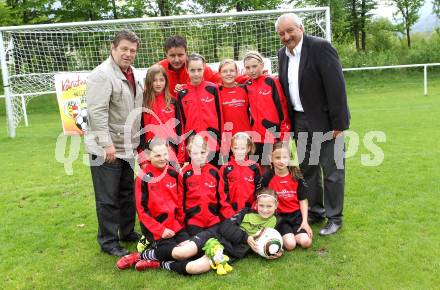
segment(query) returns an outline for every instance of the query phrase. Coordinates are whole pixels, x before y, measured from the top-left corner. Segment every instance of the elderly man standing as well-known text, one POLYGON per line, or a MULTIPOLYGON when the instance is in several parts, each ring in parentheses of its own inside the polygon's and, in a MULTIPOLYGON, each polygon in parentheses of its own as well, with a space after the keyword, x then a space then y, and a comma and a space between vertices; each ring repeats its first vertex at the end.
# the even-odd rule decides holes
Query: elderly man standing
POLYGON ((92 71, 87 80, 87 90, 86 94, 89 119, 89 131, 86 138, 87 149, 90 154, 91 172, 95 194, 97 216, 98 220, 98 233, 97 240, 103 252, 116 256, 124 256, 129 252, 120 246, 119 241, 134 242, 139 239, 139 234, 134 232, 135 218, 135 206, 133 189, 134 177, 134 151, 139 141, 134 136, 140 128, 140 118, 135 118, 134 124, 127 124, 127 117, 136 108, 141 107, 143 93, 141 82, 135 76, 131 65, 135 58, 140 42, 136 34, 127 30, 122 30, 117 33, 111 45, 111 56, 92 71))
POLYGON ((279 71, 279 78, 284 92, 287 97, 290 120, 292 120, 301 168, 310 188, 309 205, 309 222, 315 223, 327 218, 326 226, 319 231, 320 235, 330 235, 335 233, 342 227, 345 176, 343 131, 349 128, 349 122, 350 116, 347 101, 344 78, 337 53, 328 41, 304 34, 304 28, 301 20, 295 13, 288 13, 280 16, 277 20, 275 26, 279 37, 284 47, 278 51, 279 71))

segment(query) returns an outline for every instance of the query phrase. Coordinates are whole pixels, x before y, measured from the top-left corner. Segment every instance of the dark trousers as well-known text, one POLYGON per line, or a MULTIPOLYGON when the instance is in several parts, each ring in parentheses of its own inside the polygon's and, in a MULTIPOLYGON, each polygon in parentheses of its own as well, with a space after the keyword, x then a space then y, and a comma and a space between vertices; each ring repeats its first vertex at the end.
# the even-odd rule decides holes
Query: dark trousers
POLYGON ((344 141, 342 136, 334 139, 323 141, 328 138, 321 138, 323 135, 316 132, 314 135, 311 131, 304 113, 294 112, 294 129, 300 167, 310 188, 309 205, 309 216, 314 217, 326 217, 331 221, 338 223, 342 223, 343 212, 344 194, 345 174, 344 141))
POLYGON ((130 163, 134 165, 133 160, 126 161, 118 158, 111 163, 105 162, 102 163, 102 157, 90 155, 91 172, 95 194, 97 218, 98 220, 98 233, 97 240, 102 249, 110 249, 118 245, 119 238, 123 239, 134 230, 135 220, 135 204, 133 186, 134 188, 134 173, 130 163), (102 164, 97 166, 93 164, 102 164))

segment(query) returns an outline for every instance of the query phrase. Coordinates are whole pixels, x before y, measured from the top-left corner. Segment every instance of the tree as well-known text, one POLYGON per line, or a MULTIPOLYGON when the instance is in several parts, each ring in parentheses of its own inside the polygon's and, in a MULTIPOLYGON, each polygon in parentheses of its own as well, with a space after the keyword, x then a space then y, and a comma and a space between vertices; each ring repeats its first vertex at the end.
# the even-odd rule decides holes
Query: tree
POLYGON ((437 15, 438 18, 440 18, 440 0, 432 0, 433 7, 433 11, 435 15, 437 15))
POLYGON ((5 9, 4 11, 0 12, 0 14, 4 13, 14 17, 16 19, 12 19, 12 24, 16 25, 27 24, 35 24, 51 22, 51 18, 50 17, 52 9, 52 6, 55 0, 7 0, 1 2, 5 4, 1 10, 5 9))
POLYGON ((347 7, 348 0, 292 0, 290 1, 295 7, 318 6, 326 6, 330 7, 331 19, 332 35, 332 39, 338 42, 343 42, 348 39, 352 39, 352 29, 350 29, 350 11, 347 7))
POLYGON ((359 52, 359 50, 366 51, 366 27, 368 23, 371 19, 372 15, 371 11, 376 8, 376 1, 372 0, 349 0, 347 4, 347 10, 350 11, 349 24, 350 22, 350 29, 353 34, 355 40, 356 48, 359 52))
POLYGON ((390 4, 391 3, 397 7, 398 11, 394 15, 394 17, 401 17, 402 21, 401 23, 406 34, 407 40, 407 45, 409 49, 411 47, 410 32, 411 27, 416 23, 420 16, 418 14, 420 9, 424 4, 424 0, 391 0, 390 4))
POLYGON ((11 26, 20 24, 19 18, 17 16, 17 11, 12 9, 12 7, 8 6, 6 2, 7 1, 0 1, 0 26, 11 26))

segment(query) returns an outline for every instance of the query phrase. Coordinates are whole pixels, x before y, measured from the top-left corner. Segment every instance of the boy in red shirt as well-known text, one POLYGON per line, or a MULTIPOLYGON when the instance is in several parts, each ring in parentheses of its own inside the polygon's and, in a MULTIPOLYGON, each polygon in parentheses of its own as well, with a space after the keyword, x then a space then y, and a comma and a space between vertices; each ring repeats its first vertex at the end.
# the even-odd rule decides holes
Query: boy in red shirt
MULTIPOLYGON (((185 38, 179 35, 175 35, 170 37, 166 39, 164 46, 165 50, 166 58, 158 63, 164 67, 167 73, 170 85, 169 86, 169 90, 172 95, 176 98, 178 92, 184 84, 189 83, 189 76, 187 70, 187 63, 188 59, 187 50, 187 43, 185 38)), ((203 75, 203 79, 210 82, 217 83, 220 81, 220 77, 217 73, 207 66, 206 65, 203 75)))

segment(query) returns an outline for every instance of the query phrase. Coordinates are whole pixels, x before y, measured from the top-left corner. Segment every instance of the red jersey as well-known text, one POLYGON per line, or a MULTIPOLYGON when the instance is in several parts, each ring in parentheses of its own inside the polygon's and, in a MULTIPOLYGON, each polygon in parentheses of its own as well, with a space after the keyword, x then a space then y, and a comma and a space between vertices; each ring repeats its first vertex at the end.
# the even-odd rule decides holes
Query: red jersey
POLYGON ((183 133, 196 133, 205 132, 210 133, 208 140, 208 145, 211 151, 218 151, 220 147, 220 138, 223 124, 221 108, 219 98, 218 89, 216 85, 210 82, 202 81, 202 83, 196 86, 190 84, 186 84, 183 89, 178 95, 178 101, 181 109, 181 113, 183 124, 183 133))
POLYGON ((274 128, 276 132, 281 132, 281 138, 290 131, 289 126, 290 122, 288 114, 287 102, 278 80, 270 76, 263 75, 254 80, 249 80, 246 84, 250 107, 251 122, 252 130, 254 131, 260 136, 261 140, 254 138, 254 143, 274 143, 277 138, 271 133, 266 134, 269 128, 274 128))
POLYGON ((230 218, 234 213, 231 205, 226 202, 226 197, 218 190, 219 182, 219 173, 217 168, 209 164, 205 164, 201 169, 194 169, 191 163, 182 169, 182 174, 179 178, 179 199, 182 200, 183 218, 185 226, 194 226, 202 228, 208 228, 214 226, 222 220, 221 217, 224 219, 230 218))
POLYGON ((160 169, 148 164, 144 171, 140 171, 136 179, 135 192, 136 204, 136 208, 142 231, 148 240, 160 240, 166 227, 176 232, 180 231, 183 227, 179 222, 176 215, 181 209, 181 203, 178 199, 178 173, 170 167, 164 169, 160 169))
POLYGON ((237 163, 232 156, 230 161, 220 169, 220 181, 219 190, 226 196, 226 200, 231 204, 236 213, 245 207, 251 207, 255 200, 256 192, 260 187, 261 177, 261 172, 258 164, 251 160, 247 160, 241 165, 237 163))
MULTIPOLYGON (((186 62, 182 68, 178 70, 174 70, 169 63, 167 59, 165 59, 159 62, 160 65, 165 68, 169 81, 169 90, 173 97, 177 97, 177 93, 174 91, 177 84, 184 84, 189 83, 190 79, 187 71, 186 62)), ((219 83, 221 79, 218 73, 212 70, 209 66, 205 65, 204 73, 203 77, 205 81, 207 81, 215 83, 219 83)))
POLYGON ((220 86, 219 88, 220 100, 222 108, 224 127, 227 122, 231 122, 233 126, 231 131, 232 135, 238 132, 246 132, 251 131, 249 109, 249 102, 245 86, 240 85, 232 88, 220 86))
POLYGON ((273 190, 277 193, 278 197, 278 207, 277 209, 278 213, 292 213, 296 211, 300 210, 299 200, 303 200, 307 198, 305 190, 307 186, 301 179, 301 186, 299 186, 298 180, 292 177, 290 173, 287 175, 282 177, 274 174, 272 170, 265 174, 262 180, 262 186, 269 188, 273 190))
MULTIPOLYGON (((142 151, 145 150, 147 142, 156 136, 168 141, 171 147, 174 150, 173 155, 177 153, 178 151, 178 146, 180 142, 180 137, 182 133, 181 112, 176 100, 172 99, 168 108, 167 108, 164 93, 157 96, 150 108, 147 108, 147 112, 143 112, 142 117, 142 127, 145 131, 140 137, 140 143, 138 152, 140 156, 139 155, 140 164, 144 164, 146 161, 142 151)), ((184 150, 183 145, 180 145, 180 150, 184 150)), ((171 159, 175 159, 177 157, 173 156, 171 159)), ((183 162, 185 160, 178 160, 183 162)))

